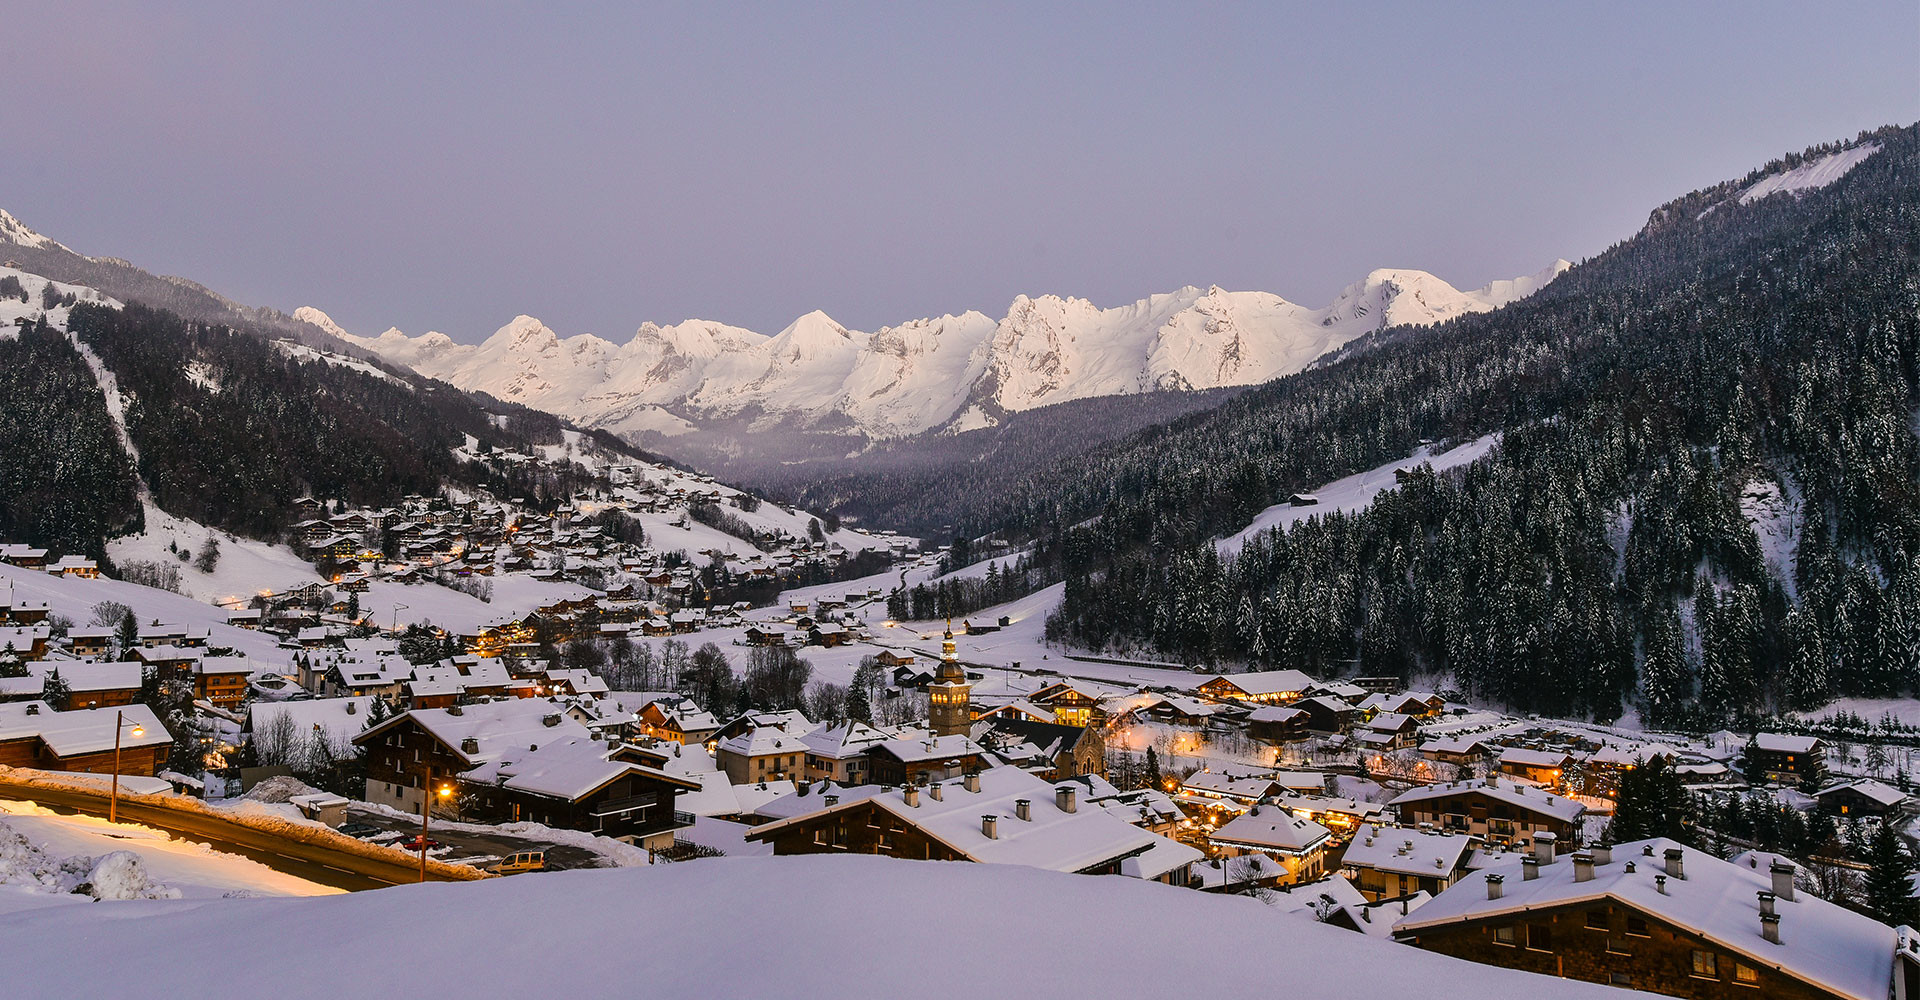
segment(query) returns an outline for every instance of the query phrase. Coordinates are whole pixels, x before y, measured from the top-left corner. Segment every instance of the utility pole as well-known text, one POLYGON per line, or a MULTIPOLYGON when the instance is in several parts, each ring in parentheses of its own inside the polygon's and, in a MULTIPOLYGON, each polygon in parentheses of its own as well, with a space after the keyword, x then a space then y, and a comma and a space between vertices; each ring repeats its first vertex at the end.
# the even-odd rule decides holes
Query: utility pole
POLYGON ((422 795, 422 823, 419 848, 419 881, 423 883, 427 880, 427 857, 429 821, 433 793, 430 764, 424 768, 422 795))

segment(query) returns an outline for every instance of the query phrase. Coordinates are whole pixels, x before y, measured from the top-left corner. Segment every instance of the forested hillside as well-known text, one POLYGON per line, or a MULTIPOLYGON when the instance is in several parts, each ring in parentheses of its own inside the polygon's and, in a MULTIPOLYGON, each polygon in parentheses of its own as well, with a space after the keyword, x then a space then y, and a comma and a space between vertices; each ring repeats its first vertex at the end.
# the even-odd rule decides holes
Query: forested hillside
MULTIPOLYGON (((154 504, 174 515, 257 538, 277 541, 289 522, 292 500, 308 494, 366 505, 390 505, 409 493, 435 493, 443 483, 489 486, 502 495, 525 497, 536 506, 565 497, 590 477, 560 464, 461 462, 454 453, 472 437, 487 451, 529 451, 562 442, 563 421, 511 404, 482 403, 442 383, 290 347, 267 331, 198 322, 134 303, 121 307, 80 302, 65 310, 65 332, 41 318, 0 338, 0 396, 18 403, 0 409, 0 538, 103 558, 105 538, 142 527, 139 482, 144 480, 154 504), (120 444, 102 386, 68 334, 96 354, 117 385, 136 462, 120 444)), ((636 454, 609 435, 593 434, 595 444, 615 453, 636 454)))
POLYGON ((1815 149, 1661 207, 1644 230, 1516 306, 1430 328, 1388 330, 1331 365, 1252 390, 1223 406, 1046 470, 1010 490, 963 498, 964 532, 1049 538, 1067 582, 1065 604, 1050 625, 1054 636, 1097 648, 1145 648, 1195 662, 1297 664, 1319 672, 1450 673, 1465 691, 1520 707, 1612 718, 1631 700, 1657 721, 1713 721, 1746 711, 1812 705, 1837 694, 1887 695, 1920 685, 1920 395, 1915 319, 1920 302, 1920 138, 1910 126, 1861 138, 1881 148, 1828 187, 1743 199, 1754 183, 1841 148, 1815 149), (1290 493, 1408 455, 1422 439, 1458 440, 1504 430, 1502 446, 1463 473, 1420 477, 1362 514, 1315 519, 1223 558, 1211 542, 1290 493), (1761 548, 1754 499, 1772 496, 1784 542, 1761 548))
POLYGON ((28 542, 64 553, 85 553, 96 558, 104 556, 104 536, 141 527, 142 514, 131 464, 121 447, 95 377, 62 332, 37 322, 0 333, 0 412, 0 539, 28 542))

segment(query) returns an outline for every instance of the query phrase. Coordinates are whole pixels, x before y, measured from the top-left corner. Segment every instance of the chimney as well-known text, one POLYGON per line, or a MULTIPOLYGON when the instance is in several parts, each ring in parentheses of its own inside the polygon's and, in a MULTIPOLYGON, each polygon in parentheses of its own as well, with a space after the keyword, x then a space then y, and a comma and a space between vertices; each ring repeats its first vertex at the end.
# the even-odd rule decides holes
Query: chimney
POLYGON ((473 737, 467 737, 462 740, 461 745, 461 752, 465 755, 472 755, 479 753, 479 747, 477 739, 473 737))
POLYGON ((1533 856, 1539 859, 1540 865, 1549 865, 1553 863, 1555 856, 1557 836, 1550 832, 1544 831, 1534 835, 1532 843, 1533 856))
POLYGON ((1792 864, 1775 859, 1770 865, 1773 894, 1783 900, 1794 901, 1794 878, 1796 870, 1792 864))
POLYGON ((1764 939, 1773 944, 1782 944, 1779 928, 1780 918, 1779 913, 1764 912, 1760 914, 1761 930, 1764 939))
POLYGON ((1537 857, 1529 855, 1522 859, 1523 880, 1530 881, 1538 878, 1540 865, 1537 857))
POLYGON ((1062 812, 1073 813, 1077 811, 1076 794, 1074 787, 1069 785, 1056 788, 1056 805, 1062 812))
POLYGON ((1591 852, 1576 852, 1572 857, 1574 868, 1574 879, 1576 883, 1592 880, 1594 876, 1595 861, 1591 852))
POLYGON ((1664 874, 1656 874, 1654 878, 1656 886, 1656 890, 1661 894, 1666 895, 1667 891, 1666 887, 1668 876, 1664 874))
POLYGON ((1611 860, 1611 846, 1603 844, 1593 847, 1589 852, 1595 865, 1602 866, 1609 864, 1611 860))
POLYGON ((1653 857, 1653 847, 1651 843, 1643 845, 1642 855, 1646 857, 1653 857))
POLYGON ((963 779, 963 785, 968 792, 977 793, 980 791, 980 782, 978 772, 968 772, 963 779))
POLYGON ((982 833, 989 839, 997 839, 997 817, 993 815, 982 815, 982 833))
POLYGON ((1015 810, 1017 818, 1023 821, 1030 821, 1031 817, 1030 800, 1023 798, 1015 800, 1015 810))
POLYGON ((1634 873, 1636 869, 1635 862, 1631 861, 1626 861, 1624 867, 1624 871, 1629 874, 1634 873))
POLYGON ((919 786, 910 784, 904 787, 903 792, 904 800, 906 805, 911 808, 917 808, 919 805, 919 786))
POLYGON ((824 797, 824 805, 830 808, 838 805, 840 797, 836 794, 829 794, 824 797))
POLYGON ((1669 848, 1664 851, 1665 867, 1666 874, 1677 880, 1684 880, 1683 851, 1678 848, 1669 848))
POLYGON ((1486 881, 1487 887, 1487 899, 1492 900, 1502 898, 1504 876, 1498 873, 1488 874, 1486 881))
POLYGON ((1761 890, 1756 893, 1759 903, 1761 913, 1766 914, 1775 913, 1775 894, 1766 890, 1761 890))
POLYGON ((935 782, 929 785, 929 792, 932 798, 936 801, 943 801, 943 792, 941 783, 935 782))

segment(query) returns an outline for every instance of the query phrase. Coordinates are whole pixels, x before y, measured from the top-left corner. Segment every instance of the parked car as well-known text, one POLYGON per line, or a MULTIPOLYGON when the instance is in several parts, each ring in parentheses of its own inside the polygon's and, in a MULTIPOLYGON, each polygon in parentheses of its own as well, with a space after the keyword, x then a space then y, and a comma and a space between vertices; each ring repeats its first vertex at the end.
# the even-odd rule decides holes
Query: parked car
POLYGON ((399 845, 406 850, 411 851, 430 850, 441 846, 440 842, 431 838, 424 838, 424 843, 421 835, 416 834, 399 845))
POLYGON ((546 870, 547 866, 543 850, 530 850, 515 853, 502 861, 495 869, 498 874, 505 875, 546 870))
POLYGON ((337 828, 338 832, 356 838, 365 838, 382 832, 381 828, 373 824, 361 821, 351 821, 343 824, 337 828))

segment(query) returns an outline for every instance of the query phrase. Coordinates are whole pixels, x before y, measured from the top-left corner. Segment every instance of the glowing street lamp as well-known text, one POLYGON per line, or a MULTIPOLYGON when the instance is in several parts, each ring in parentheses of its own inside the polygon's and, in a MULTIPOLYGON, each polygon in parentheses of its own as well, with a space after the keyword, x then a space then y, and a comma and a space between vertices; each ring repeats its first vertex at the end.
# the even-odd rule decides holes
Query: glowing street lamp
MULTIPOLYGON (((122 730, 127 726, 123 711, 116 711, 116 723, 114 753, 114 771, 111 783, 109 823, 117 823, 118 780, 120 775, 122 730)), ((131 736, 137 740, 145 736, 145 728, 135 721, 131 729, 131 736)))

